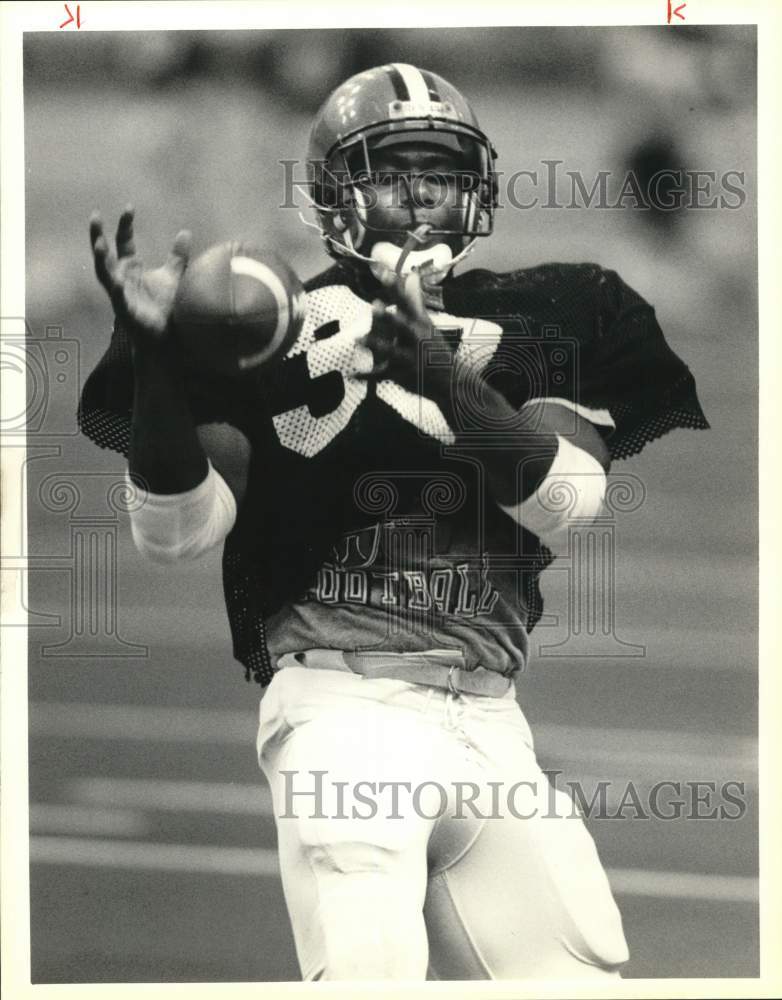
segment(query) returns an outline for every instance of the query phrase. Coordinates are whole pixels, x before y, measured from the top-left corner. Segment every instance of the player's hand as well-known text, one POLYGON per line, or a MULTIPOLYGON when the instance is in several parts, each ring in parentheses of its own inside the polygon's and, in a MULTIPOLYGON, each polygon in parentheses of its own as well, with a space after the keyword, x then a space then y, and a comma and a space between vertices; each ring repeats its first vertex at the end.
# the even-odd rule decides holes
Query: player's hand
POLYGON ((412 391, 420 391, 422 374, 418 371, 423 355, 422 346, 425 342, 437 344, 440 340, 444 348, 451 350, 447 342, 433 325, 426 309, 419 276, 414 272, 405 277, 397 277, 389 287, 391 304, 376 299, 372 306, 372 329, 360 342, 372 351, 374 365, 370 371, 359 373, 358 378, 388 379, 412 391))
POLYGON ((90 221, 90 237, 97 277, 109 296, 117 318, 135 342, 162 343, 167 336, 177 287, 187 265, 191 240, 190 232, 183 230, 177 235, 170 253, 162 266, 153 270, 145 270, 141 258, 136 254, 133 227, 134 210, 128 206, 120 216, 115 239, 116 251, 111 248, 103 230, 103 224, 99 213, 94 213, 90 221))

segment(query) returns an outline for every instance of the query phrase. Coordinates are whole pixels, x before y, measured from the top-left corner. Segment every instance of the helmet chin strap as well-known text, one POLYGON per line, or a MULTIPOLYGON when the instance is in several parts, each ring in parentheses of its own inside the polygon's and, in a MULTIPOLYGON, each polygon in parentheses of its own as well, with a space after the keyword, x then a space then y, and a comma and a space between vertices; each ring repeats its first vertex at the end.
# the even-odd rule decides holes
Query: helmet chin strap
MULTIPOLYGON (((425 250, 414 250, 416 246, 424 242, 432 227, 430 223, 421 223, 409 232, 403 247, 382 240, 373 246, 369 256, 363 255, 357 251, 348 229, 344 232, 342 241, 325 232, 322 226, 308 220, 299 212, 299 219, 305 225, 318 231, 323 241, 329 244, 338 255, 348 257, 369 264, 371 272, 381 283, 416 271, 421 277, 425 297, 431 298, 433 305, 438 297, 436 287, 454 266, 467 257, 473 250, 477 242, 476 236, 455 257, 447 244, 439 243, 425 250)), ((305 192, 313 208, 321 209, 307 192, 305 192)))

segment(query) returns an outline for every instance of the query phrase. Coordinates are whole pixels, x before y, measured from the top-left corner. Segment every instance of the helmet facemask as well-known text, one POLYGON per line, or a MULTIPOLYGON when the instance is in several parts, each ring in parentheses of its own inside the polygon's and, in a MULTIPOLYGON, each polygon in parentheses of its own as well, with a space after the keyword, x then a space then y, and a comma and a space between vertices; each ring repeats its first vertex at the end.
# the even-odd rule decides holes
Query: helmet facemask
POLYGON ((494 153, 487 139, 476 129, 451 123, 443 124, 428 122, 409 122, 381 123, 336 143, 327 161, 309 163, 314 208, 318 214, 322 236, 331 255, 374 263, 368 253, 380 243, 402 248, 395 269, 400 274, 404 265, 417 270, 426 262, 427 249, 418 249, 423 242, 449 248, 451 257, 446 263, 440 250, 433 267, 440 279, 470 250, 477 238, 492 234, 497 185, 493 165, 494 153), (412 149, 419 145, 423 149, 448 152, 452 165, 447 171, 432 169, 415 170, 381 169, 383 153, 401 145, 412 149), (390 184, 399 198, 393 223, 379 223, 372 204, 380 186, 390 184), (424 218, 432 208, 440 208, 447 198, 453 206, 447 224, 433 224, 424 218), (440 202, 431 203, 432 180, 442 182, 440 202), (421 202, 415 193, 422 182, 428 187, 429 202, 421 202))

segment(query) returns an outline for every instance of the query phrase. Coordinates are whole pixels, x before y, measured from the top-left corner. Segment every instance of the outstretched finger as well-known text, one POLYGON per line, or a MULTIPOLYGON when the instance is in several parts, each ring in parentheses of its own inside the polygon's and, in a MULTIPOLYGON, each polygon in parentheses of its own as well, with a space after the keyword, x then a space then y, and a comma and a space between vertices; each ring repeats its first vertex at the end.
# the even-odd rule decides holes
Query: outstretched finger
POLYGON ((366 382, 372 380, 382 380, 386 378, 391 362, 389 358, 376 357, 372 350, 365 348, 365 352, 354 354, 354 368, 351 374, 357 381, 366 382))
POLYGON ((166 267, 171 270, 180 278, 187 266, 190 254, 192 239, 192 235, 189 230, 181 230, 176 236, 172 249, 167 258, 166 263, 166 267))
POLYGON ((420 278, 416 271, 404 276, 400 276, 393 288, 393 297, 399 309, 408 319, 418 322, 430 322, 425 306, 420 278))
POLYGON ((114 289, 113 277, 115 261, 103 232, 101 219, 94 215, 90 224, 92 247, 96 276, 109 295, 113 295, 114 289))
POLYGON ((377 363, 374 353, 371 349, 365 342, 360 341, 354 346, 352 373, 353 377, 361 381, 376 377, 377 373, 376 367, 377 363))
POLYGON ((102 218, 99 212, 96 210, 91 214, 89 222, 90 244, 93 249, 98 238, 103 235, 103 225, 102 218))
POLYGON ((128 205, 120 216, 116 233, 116 248, 117 258, 135 255, 134 228, 133 222, 134 218, 134 210, 132 206, 128 205))

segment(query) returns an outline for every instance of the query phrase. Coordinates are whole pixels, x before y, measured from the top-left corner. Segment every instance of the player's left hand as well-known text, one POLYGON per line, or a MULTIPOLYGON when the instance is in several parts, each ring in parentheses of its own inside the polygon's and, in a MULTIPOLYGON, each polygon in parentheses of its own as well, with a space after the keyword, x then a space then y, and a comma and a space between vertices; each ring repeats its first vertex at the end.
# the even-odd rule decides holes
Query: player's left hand
POLYGON ((136 251, 134 229, 134 209, 128 205, 119 218, 114 251, 104 233, 100 213, 94 212, 90 220, 90 237, 96 274, 112 303, 117 320, 122 324, 135 346, 161 344, 170 339, 170 319, 179 282, 188 264, 191 235, 188 230, 180 231, 164 264, 156 269, 146 269, 136 251))
POLYGON ((426 310, 419 276, 414 272, 408 275, 396 277, 388 286, 392 302, 388 303, 378 299, 372 303, 372 327, 370 332, 358 342, 372 351, 373 365, 371 370, 358 373, 356 377, 364 379, 388 379, 407 389, 420 392, 422 374, 419 370, 419 366, 424 357, 422 344, 442 342, 442 346, 449 350, 449 345, 434 326, 426 310))

